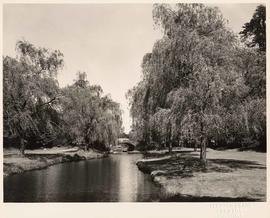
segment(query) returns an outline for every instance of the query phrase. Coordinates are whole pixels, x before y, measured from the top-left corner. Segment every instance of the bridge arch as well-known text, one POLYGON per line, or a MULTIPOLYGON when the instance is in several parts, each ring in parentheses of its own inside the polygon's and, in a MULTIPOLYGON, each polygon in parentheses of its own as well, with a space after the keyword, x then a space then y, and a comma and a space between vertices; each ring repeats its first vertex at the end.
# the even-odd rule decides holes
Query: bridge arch
POLYGON ((136 146, 134 142, 133 142, 127 138, 119 138, 117 141, 118 146, 121 146, 123 149, 123 151, 131 151, 135 150, 136 146))

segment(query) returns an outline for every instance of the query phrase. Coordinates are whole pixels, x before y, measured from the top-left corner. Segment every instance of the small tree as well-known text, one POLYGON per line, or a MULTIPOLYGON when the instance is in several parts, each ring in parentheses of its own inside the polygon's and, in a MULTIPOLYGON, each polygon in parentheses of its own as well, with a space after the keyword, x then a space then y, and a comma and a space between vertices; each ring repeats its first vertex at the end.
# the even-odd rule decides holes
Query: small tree
POLYGON ((261 51, 266 51, 266 7, 263 5, 259 5, 254 13, 252 18, 249 22, 244 24, 243 29, 240 33, 241 36, 243 40, 249 47, 253 47, 258 46, 261 51))

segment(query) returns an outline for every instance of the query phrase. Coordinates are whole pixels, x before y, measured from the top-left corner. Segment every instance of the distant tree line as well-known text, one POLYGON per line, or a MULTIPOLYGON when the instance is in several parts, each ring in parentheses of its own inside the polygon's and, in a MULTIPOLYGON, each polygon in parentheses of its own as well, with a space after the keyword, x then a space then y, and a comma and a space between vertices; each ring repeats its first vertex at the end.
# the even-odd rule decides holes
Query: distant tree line
POLYGON ((63 66, 63 55, 59 50, 51 51, 45 48, 39 48, 26 41, 18 41, 16 45, 17 57, 13 58, 8 56, 3 57, 3 98, 4 146, 16 146, 20 147, 22 154, 26 148, 35 148, 52 146, 57 145, 72 145, 89 147, 101 150, 106 150, 110 144, 114 144, 120 134, 122 125, 120 105, 112 100, 109 95, 104 95, 101 87, 96 85, 90 85, 86 78, 86 73, 79 72, 76 80, 73 84, 63 88, 59 87, 56 77, 58 72, 63 66))
POLYGON ((245 44, 243 44, 231 30, 226 27, 226 22, 218 9, 209 7, 202 4, 177 4, 173 7, 166 4, 155 4, 153 8, 153 18, 156 26, 162 30, 164 36, 155 43, 151 52, 144 55, 142 62, 142 79, 135 87, 128 91, 127 96, 130 102, 131 112, 133 122, 130 136, 138 142, 139 147, 143 150, 158 149, 166 147, 171 151, 173 146, 192 146, 195 150, 200 147, 200 155, 202 160, 206 160, 206 146, 238 148, 255 147, 261 150, 266 150, 266 66, 265 43, 265 7, 261 5, 257 9, 251 21, 244 25, 241 37, 245 44))

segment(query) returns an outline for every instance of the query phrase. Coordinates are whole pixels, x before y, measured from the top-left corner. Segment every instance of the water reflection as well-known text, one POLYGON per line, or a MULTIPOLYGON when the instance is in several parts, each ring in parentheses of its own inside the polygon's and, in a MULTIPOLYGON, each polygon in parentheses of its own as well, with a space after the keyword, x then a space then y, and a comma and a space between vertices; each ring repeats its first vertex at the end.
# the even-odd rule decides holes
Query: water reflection
POLYGON ((158 200, 159 188, 152 183, 149 176, 145 175, 138 170, 135 164, 137 160, 141 158, 141 155, 134 155, 123 154, 119 155, 112 155, 111 157, 103 159, 77 162, 66 163, 53 166, 43 170, 33 171, 11 176, 4 179, 4 201, 7 202, 67 202, 97 202, 101 201, 105 202, 112 201, 130 202, 137 201, 154 201, 158 200))
POLYGON ((136 201, 136 197, 138 197, 133 193, 136 193, 136 189, 138 188, 137 182, 138 181, 133 179, 137 176, 132 174, 135 173, 136 173, 132 168, 135 166, 133 161, 129 161, 126 159, 130 157, 126 155, 122 157, 123 160, 119 162, 119 166, 120 178, 121 178, 119 184, 119 201, 125 202, 130 201, 136 201))

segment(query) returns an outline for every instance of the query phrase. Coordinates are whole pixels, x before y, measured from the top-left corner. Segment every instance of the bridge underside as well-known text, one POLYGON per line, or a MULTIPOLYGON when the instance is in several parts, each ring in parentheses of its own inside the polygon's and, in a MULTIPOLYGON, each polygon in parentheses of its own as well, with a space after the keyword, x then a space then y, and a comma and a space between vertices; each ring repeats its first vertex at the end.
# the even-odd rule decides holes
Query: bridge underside
POLYGON ((135 149, 135 145, 131 144, 133 143, 126 142, 123 142, 118 144, 120 146, 122 146, 122 148, 127 150, 128 151, 133 151, 135 149))

